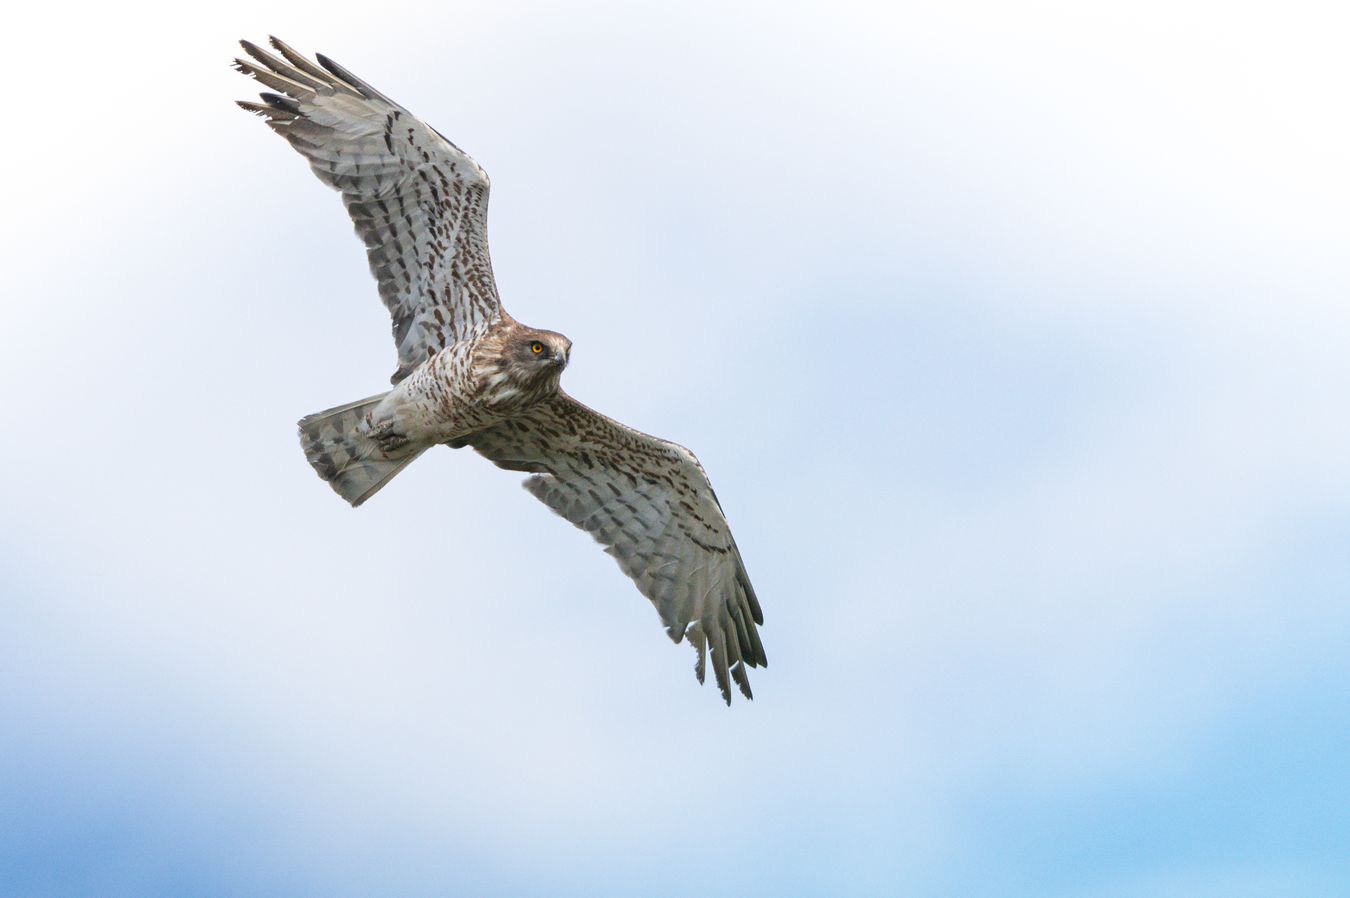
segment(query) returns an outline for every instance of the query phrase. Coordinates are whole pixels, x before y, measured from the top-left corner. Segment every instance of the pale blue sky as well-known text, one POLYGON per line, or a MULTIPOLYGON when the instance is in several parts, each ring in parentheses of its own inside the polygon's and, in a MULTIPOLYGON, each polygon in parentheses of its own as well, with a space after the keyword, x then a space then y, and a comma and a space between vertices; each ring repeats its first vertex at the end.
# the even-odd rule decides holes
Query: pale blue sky
POLYGON ((1350 279, 1346 16, 1337 4, 1082 3, 748 4, 329 4, 243 3, 201 14, 144 6, 90 13, 75 31, 52 10, 30 10, 0 67, 26 91, 12 109, 4 238, 9 301, 0 306, 0 380, 8 399, 0 541, 0 895, 688 895, 1286 896, 1350 894, 1350 417, 1350 279), (490 225, 497 280, 512 314, 575 340, 568 391, 616 418, 694 447, 712 476, 764 605, 770 667, 753 677, 757 701, 724 708, 610 558, 518 488, 518 478, 466 453, 432 452, 356 512, 314 478, 294 440, 298 416, 380 390, 394 365, 385 316, 340 203, 268 129, 230 105, 251 86, 226 66, 239 36, 329 53, 474 154, 494 179, 490 225))

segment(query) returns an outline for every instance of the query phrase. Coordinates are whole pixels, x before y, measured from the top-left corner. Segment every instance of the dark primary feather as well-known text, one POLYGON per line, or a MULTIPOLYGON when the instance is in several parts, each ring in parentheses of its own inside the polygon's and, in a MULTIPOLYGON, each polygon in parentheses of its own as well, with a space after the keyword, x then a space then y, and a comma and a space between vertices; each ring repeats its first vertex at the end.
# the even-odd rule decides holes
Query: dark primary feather
POLYGON ((270 44, 290 63, 315 79, 318 83, 326 83, 330 80, 323 70, 317 67, 311 62, 274 36, 270 38, 270 44))
MULTIPOLYGON (((245 51, 256 60, 262 63, 265 69, 294 83, 306 87, 322 95, 331 95, 334 91, 332 80, 321 73, 317 75, 300 67, 289 65, 251 42, 245 40, 240 42, 245 51)), ((254 66, 248 66, 254 71, 263 71, 254 66)))
POLYGON ((363 96, 369 99, 383 101, 392 105, 396 105, 383 94, 324 54, 316 53, 316 58, 321 66, 354 88, 363 96))

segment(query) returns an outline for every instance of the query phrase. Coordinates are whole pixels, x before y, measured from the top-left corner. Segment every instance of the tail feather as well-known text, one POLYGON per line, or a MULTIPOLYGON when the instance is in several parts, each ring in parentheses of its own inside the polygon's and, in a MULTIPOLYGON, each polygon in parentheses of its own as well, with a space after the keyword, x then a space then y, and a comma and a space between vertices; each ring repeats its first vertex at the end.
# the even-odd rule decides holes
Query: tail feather
POLYGON ((384 393, 304 417, 298 422, 301 444, 307 458, 318 474, 340 495, 355 507, 360 505, 380 489, 428 447, 410 445, 392 454, 386 454, 369 435, 368 413, 383 399, 384 393))

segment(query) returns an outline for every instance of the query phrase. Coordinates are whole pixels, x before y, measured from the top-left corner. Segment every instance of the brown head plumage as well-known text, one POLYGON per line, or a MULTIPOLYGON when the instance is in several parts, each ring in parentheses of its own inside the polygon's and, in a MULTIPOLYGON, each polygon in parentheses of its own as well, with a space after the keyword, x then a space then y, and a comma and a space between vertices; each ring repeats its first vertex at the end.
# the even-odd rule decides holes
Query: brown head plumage
POLYGON ((568 338, 556 332, 526 327, 505 316, 478 344, 473 354, 472 369, 481 393, 481 400, 484 405, 495 410, 524 408, 557 393, 561 374, 567 363, 572 343, 568 338))

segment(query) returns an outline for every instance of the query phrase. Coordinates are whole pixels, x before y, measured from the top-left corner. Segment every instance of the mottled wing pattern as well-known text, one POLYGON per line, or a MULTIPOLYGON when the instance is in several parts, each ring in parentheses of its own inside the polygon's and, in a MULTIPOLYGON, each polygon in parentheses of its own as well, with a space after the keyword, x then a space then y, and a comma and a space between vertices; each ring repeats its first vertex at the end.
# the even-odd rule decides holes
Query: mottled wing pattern
POLYGON ((723 513, 705 473, 695 456, 682 446, 635 431, 559 393, 522 416, 473 435, 466 442, 500 467, 535 474, 524 482, 526 488, 558 514, 592 534, 654 604, 671 638, 678 643, 686 634, 698 652, 696 675, 703 682, 707 649, 711 648, 713 669, 724 699, 730 704, 729 676, 748 699, 752 696, 744 665, 755 667, 768 663, 755 625, 763 623, 762 613, 723 513))
POLYGON ((473 337, 501 316, 501 309, 489 258, 486 224, 489 183, 486 174, 470 157, 423 122, 330 59, 318 54, 318 66, 274 38, 270 41, 282 59, 247 41, 240 42, 252 60, 235 59, 235 68, 280 93, 262 92, 263 103, 239 102, 242 107, 259 115, 305 157, 320 180, 339 190, 358 233, 367 246, 370 267, 391 315, 400 364, 392 379, 395 384, 429 356, 449 344, 473 337))

